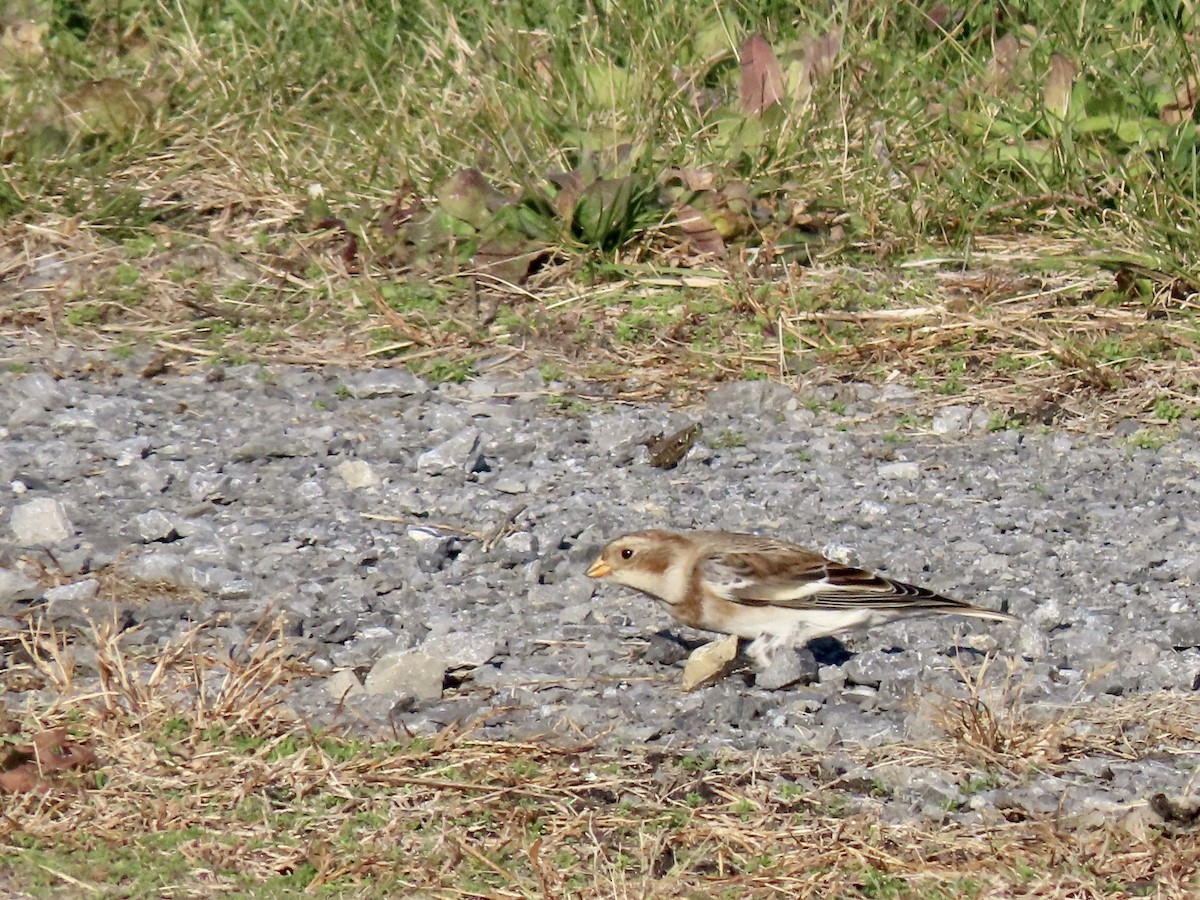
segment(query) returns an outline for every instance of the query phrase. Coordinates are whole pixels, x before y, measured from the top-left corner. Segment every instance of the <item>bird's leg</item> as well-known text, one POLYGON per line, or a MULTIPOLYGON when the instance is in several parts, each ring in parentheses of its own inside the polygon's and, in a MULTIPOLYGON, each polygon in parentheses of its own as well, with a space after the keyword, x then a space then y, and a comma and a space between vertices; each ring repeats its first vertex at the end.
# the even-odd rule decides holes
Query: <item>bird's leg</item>
POLYGON ((755 664, 758 669, 763 670, 770 668, 773 655, 777 649, 787 643, 786 639, 782 639, 777 635, 760 635, 751 642, 746 650, 746 654, 755 664))

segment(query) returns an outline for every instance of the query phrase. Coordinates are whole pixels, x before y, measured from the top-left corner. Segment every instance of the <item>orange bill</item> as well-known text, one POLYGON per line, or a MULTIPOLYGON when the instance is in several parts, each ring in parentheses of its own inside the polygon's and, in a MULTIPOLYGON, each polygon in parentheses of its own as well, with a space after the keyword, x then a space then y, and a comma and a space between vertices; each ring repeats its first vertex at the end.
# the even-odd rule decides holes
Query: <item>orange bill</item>
POLYGON ((595 578, 602 578, 608 576, 612 571, 611 566, 601 558, 598 558, 587 571, 587 576, 595 578))

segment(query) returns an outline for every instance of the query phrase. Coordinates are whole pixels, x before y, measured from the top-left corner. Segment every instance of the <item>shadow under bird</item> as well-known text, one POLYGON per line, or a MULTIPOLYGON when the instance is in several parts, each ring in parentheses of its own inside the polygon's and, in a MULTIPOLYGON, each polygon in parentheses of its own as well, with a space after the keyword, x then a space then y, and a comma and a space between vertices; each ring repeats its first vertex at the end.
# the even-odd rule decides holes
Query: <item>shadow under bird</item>
POLYGON ((819 553, 792 543, 754 535, 719 531, 672 532, 663 530, 645 530, 624 535, 609 542, 587 572, 590 577, 607 580, 638 590, 661 601, 676 620, 694 628, 728 634, 751 640, 747 653, 761 668, 769 667, 772 654, 781 647, 799 647, 813 639, 856 628, 869 628, 907 617, 944 614, 1018 623, 1014 616, 945 597, 930 590, 833 561, 819 553))

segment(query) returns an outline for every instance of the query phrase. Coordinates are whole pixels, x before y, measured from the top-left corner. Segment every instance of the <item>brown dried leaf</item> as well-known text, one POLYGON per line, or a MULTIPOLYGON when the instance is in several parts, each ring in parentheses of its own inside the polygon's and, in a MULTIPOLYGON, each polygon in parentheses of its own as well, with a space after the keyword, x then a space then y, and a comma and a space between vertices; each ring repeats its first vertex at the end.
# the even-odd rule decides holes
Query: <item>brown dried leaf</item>
POLYGON ((716 184, 716 175, 710 169, 690 167, 670 169, 667 174, 667 179, 676 179, 690 191, 712 190, 716 184))
POLYGON ((1073 61, 1061 53, 1054 53, 1051 58, 1049 71, 1044 90, 1043 100, 1046 110, 1059 119, 1066 119, 1070 107, 1071 97, 1077 70, 1073 61))
POLYGON ((784 79, 780 65, 771 47, 759 32, 746 39, 739 49, 741 77, 739 92, 739 108, 745 116, 760 116, 768 109, 781 101, 784 95, 784 79))
POLYGON ((559 190, 553 199, 552 205, 556 213, 561 219, 568 221, 573 217, 576 206, 585 186, 583 175, 579 170, 575 169, 567 172, 550 174, 547 179, 557 186, 559 190))
POLYGON ((481 243, 473 258, 473 266, 477 272, 490 274, 496 278, 509 283, 519 285, 526 281, 535 263, 542 258, 546 251, 545 245, 528 239, 501 236, 495 239, 481 243))
POLYGON ((95 768, 97 764, 96 756, 91 749, 69 740, 65 729, 54 729, 41 732, 34 737, 32 744, 10 746, 0 760, 0 792, 15 793, 24 793, 47 790, 52 784, 42 776, 63 771, 95 768))
POLYGON ((683 233, 688 243, 699 253, 724 256, 726 249, 724 240, 712 221, 696 208, 687 204, 678 204, 673 211, 677 226, 683 233))
POLYGON ((93 768, 97 765, 96 756, 90 748, 69 740, 65 729, 53 729, 41 732, 34 737, 33 746, 38 762, 43 773, 51 773, 65 770, 93 768))
POLYGON ((989 64, 985 85, 987 90, 992 93, 998 92, 1011 80, 1016 63, 1020 53, 1020 42, 1014 34, 1008 32, 994 44, 993 57, 989 64))
POLYGON ((702 425, 696 422, 668 436, 660 432, 642 442, 647 448, 650 455, 650 465, 660 468, 669 469, 676 467, 683 459, 699 437, 702 431, 702 425))
POLYGON ((842 29, 834 28, 825 35, 814 40, 805 52, 805 59, 807 66, 810 80, 814 84, 830 75, 836 67, 836 61, 842 47, 842 29))
POLYGON ((0 772, 0 793, 28 793, 47 790, 50 785, 39 777, 36 765, 28 762, 19 766, 0 772))

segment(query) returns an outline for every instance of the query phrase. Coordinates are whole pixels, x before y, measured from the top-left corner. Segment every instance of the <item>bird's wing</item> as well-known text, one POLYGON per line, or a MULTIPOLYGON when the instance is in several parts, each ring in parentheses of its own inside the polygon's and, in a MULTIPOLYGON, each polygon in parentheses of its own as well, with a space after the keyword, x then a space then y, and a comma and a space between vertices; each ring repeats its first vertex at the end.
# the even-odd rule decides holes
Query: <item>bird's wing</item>
POLYGON ((866 605, 876 609, 926 607, 969 607, 965 604, 941 596, 927 589, 888 579, 861 569, 834 562, 815 552, 792 546, 775 544, 761 549, 712 552, 701 561, 702 574, 711 587, 729 601, 752 606, 772 605, 797 609, 851 609, 866 605))

